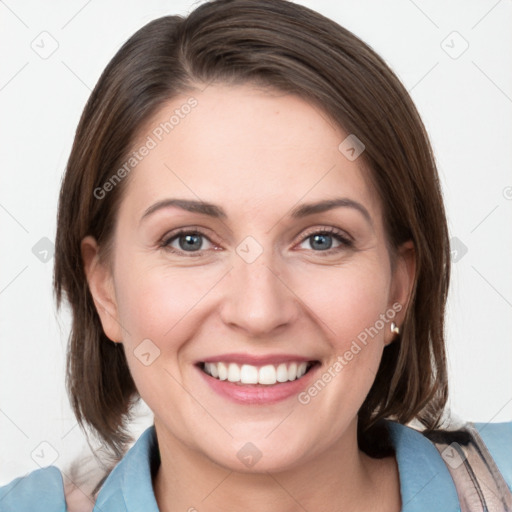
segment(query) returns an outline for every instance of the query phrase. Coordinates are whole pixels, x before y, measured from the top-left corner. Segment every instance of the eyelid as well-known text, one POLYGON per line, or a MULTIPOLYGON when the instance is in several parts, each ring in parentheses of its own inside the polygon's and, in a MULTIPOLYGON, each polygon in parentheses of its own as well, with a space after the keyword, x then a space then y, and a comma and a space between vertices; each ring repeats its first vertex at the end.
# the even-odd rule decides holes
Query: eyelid
POLYGON ((315 234, 320 234, 325 233, 334 235, 338 235, 340 238, 344 239, 348 242, 353 243, 355 242, 354 238, 348 233, 345 231, 340 229, 333 226, 316 226, 305 231, 305 233, 301 235, 300 243, 306 239, 315 234))
MULTIPOLYGON (((159 247, 172 253, 179 255, 184 255, 192 257, 197 257, 202 256, 205 252, 218 251, 220 246, 214 242, 204 231, 204 227, 188 226, 188 227, 180 228, 165 234, 158 243, 159 247), (171 247, 171 243, 182 235, 188 234, 194 234, 205 238, 213 245, 213 249, 201 249, 197 251, 186 251, 171 247)), ((355 242, 354 238, 345 231, 333 226, 314 226, 301 233, 301 237, 294 245, 294 247, 304 242, 313 235, 320 234, 327 234, 337 239, 340 245, 325 250, 317 251, 311 249, 309 250, 320 255, 329 255, 340 250, 352 248, 355 242)))
POLYGON ((198 251, 183 251, 179 249, 176 249, 170 246, 170 243, 182 235, 194 234, 199 235, 204 238, 210 243, 214 246, 214 249, 219 246, 204 232, 204 228, 191 226, 183 228, 178 228, 175 230, 166 233, 158 242, 158 246, 171 252, 178 254, 199 255, 205 251, 205 248, 198 251))
POLYGON ((319 227, 317 226, 306 231, 302 236, 300 240, 296 245, 300 245, 313 236, 319 234, 319 235, 326 234, 337 240, 338 246, 322 250, 306 249, 309 252, 319 257, 330 257, 338 254, 343 251, 352 250, 355 248, 355 241, 353 237, 344 231, 332 226, 319 227))

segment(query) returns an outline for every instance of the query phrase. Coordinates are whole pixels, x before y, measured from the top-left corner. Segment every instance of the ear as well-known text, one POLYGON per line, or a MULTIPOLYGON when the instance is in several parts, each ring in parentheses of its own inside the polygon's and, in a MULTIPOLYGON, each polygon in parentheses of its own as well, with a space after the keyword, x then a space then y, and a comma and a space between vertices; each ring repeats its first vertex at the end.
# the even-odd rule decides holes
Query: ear
POLYGON ((81 251, 84 268, 90 291, 104 331, 107 337, 114 342, 120 342, 122 339, 122 330, 119 322, 117 304, 113 281, 113 277, 109 268, 99 260, 99 249, 96 240, 91 236, 86 236, 81 243, 81 251))
MULTIPOLYGON (((401 245, 397 251, 394 271, 392 277, 389 308, 397 312, 393 320, 398 327, 402 329, 412 291, 414 286, 416 267, 416 255, 413 241, 409 240, 401 245)), ((386 332, 385 341, 385 345, 389 344, 396 338, 396 334, 391 331, 389 326, 386 332)))

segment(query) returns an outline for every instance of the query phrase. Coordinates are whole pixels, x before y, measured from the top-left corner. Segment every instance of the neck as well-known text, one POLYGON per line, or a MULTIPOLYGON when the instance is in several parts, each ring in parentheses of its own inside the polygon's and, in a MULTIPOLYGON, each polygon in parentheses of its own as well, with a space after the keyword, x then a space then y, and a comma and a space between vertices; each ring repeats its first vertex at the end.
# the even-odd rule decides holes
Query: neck
POLYGON ((343 509, 355 512, 371 510, 396 512, 400 510, 400 496, 398 472, 395 458, 373 459, 361 452, 357 446, 356 419, 337 444, 292 468, 280 471, 265 471, 257 473, 247 473, 235 471, 217 464, 203 454, 185 445, 163 428, 156 427, 161 457, 161 465, 154 481, 155 496, 161 512, 195 511, 206 512, 221 510, 254 512, 262 510, 269 512, 295 512, 299 510, 323 510, 332 509, 334 504, 343 504, 343 509))

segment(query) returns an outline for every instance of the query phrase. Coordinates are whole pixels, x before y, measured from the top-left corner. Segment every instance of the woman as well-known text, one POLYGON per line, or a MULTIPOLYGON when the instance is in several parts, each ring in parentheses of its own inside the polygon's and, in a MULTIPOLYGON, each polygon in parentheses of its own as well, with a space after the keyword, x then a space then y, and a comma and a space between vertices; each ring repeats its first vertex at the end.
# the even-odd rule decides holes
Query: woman
MULTIPOLYGON (((341 508, 355 511, 470 510, 509 510, 512 505, 511 424, 467 425, 452 432, 440 431, 447 395, 444 337, 444 312, 450 273, 448 233, 438 177, 427 135, 409 95, 382 59, 351 33, 309 9, 283 1, 223 0, 201 5, 185 19, 175 16, 158 19, 138 31, 120 50, 103 73, 82 115, 61 189, 55 259, 55 290, 59 305, 65 296, 74 310, 68 357, 68 389, 78 421, 99 436, 119 463, 99 481, 84 507, 97 510, 319 510, 341 508), (156 420, 127 453, 129 412, 139 396, 150 406, 156 420), (406 425, 415 419, 426 428, 423 434, 406 425)), ((74 507, 83 487, 66 494, 59 469, 47 467, 0 489, 0 504, 8 510, 61 510, 74 507)))

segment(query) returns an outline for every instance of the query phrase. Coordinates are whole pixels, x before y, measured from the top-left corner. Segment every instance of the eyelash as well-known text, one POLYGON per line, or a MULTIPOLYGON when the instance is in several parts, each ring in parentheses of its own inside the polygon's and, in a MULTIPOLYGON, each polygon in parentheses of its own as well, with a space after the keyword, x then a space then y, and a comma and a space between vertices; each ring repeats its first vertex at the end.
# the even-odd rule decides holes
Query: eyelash
MULTIPOLYGON (((342 232, 332 227, 317 229, 307 233, 300 241, 299 244, 316 235, 328 235, 340 242, 340 246, 324 250, 317 250, 311 249, 309 250, 326 256, 331 255, 341 250, 353 248, 354 242, 346 236, 343 235, 342 232)), ((203 249, 196 251, 182 251, 170 247, 170 243, 177 239, 183 235, 198 235, 204 237, 211 243, 215 245, 208 237, 207 235, 198 230, 188 229, 181 229, 176 232, 163 238, 159 245, 162 248, 174 254, 190 256, 191 257, 200 257, 204 251, 203 249)))

